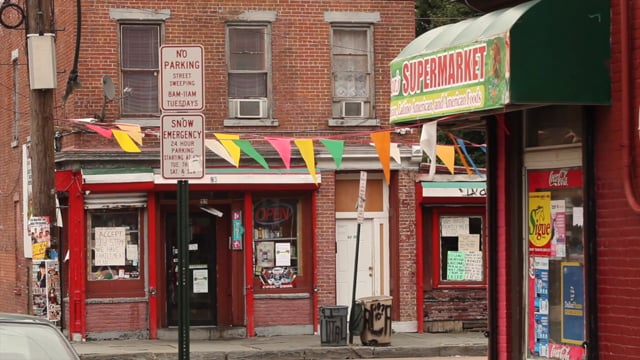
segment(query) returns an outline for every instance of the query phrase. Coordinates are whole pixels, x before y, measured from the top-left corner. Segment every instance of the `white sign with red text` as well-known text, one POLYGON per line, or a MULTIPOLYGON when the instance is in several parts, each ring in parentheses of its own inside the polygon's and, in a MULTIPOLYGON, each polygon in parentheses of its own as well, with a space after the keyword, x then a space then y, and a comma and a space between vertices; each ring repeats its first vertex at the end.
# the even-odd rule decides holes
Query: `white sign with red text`
POLYGON ((160 65, 161 109, 164 111, 200 111, 204 109, 204 53, 202 45, 187 45, 183 46, 175 45, 162 45, 160 53, 160 65))
POLYGON ((162 177, 166 179, 198 179, 203 178, 206 160, 204 146, 205 133, 204 129, 204 116, 201 114, 184 114, 162 114, 161 119, 161 163, 162 177))

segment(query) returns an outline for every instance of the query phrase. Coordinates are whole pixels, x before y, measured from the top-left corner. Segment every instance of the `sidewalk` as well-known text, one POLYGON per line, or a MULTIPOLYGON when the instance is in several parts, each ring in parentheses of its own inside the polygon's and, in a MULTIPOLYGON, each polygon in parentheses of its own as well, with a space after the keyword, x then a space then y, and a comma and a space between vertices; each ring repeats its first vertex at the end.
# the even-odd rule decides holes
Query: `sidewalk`
MULTIPOLYGON (((190 360, 265 360, 286 359, 291 360, 330 359, 379 358, 409 358, 465 356, 486 358, 487 340, 480 331, 471 333, 445 334, 393 333, 390 346, 361 346, 359 337, 355 337, 352 345, 340 346, 322 346, 319 335, 282 336, 216 340, 195 340, 190 342, 190 360)), ((122 340, 120 341, 101 341, 79 342, 72 343, 83 360, 117 360, 176 359, 178 355, 178 341, 160 340, 122 340)))

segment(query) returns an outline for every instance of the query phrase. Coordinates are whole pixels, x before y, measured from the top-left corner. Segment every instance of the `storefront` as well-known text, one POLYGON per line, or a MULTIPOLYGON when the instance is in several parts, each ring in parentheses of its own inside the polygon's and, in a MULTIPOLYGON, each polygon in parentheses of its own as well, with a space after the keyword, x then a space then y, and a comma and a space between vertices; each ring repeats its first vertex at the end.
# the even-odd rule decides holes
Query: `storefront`
MULTIPOLYGON (((196 327, 191 338, 214 338, 222 336, 250 336, 279 327, 290 327, 300 333, 312 333, 316 325, 314 282, 314 223, 315 195, 321 180, 320 173, 313 179, 306 169, 292 169, 284 171, 245 169, 208 169, 203 179, 189 180, 189 210, 190 234, 189 245, 190 325, 196 327)), ((177 271, 176 216, 177 212, 176 181, 165 179, 151 168, 111 168, 56 172, 57 189, 62 201, 65 234, 63 240, 70 250, 64 261, 64 270, 68 272, 66 310, 67 328, 73 339, 144 338, 169 337, 178 324, 176 287, 177 271)))
POLYGON ((486 287, 487 283, 486 262, 487 257, 486 216, 486 184, 484 176, 462 174, 454 175, 441 174, 428 181, 425 175, 418 175, 416 185, 419 196, 418 211, 418 239, 422 244, 421 256, 423 280, 419 285, 423 295, 419 304, 422 314, 424 332, 438 332, 486 331, 487 322, 487 304, 486 287))
POLYGON ((597 106, 610 104, 609 53, 610 9, 605 1, 567 1, 535 0, 431 30, 410 43, 391 64, 392 89, 391 106, 391 121, 396 124, 437 121, 438 128, 449 128, 465 125, 486 129, 488 150, 487 211, 488 330, 490 335, 489 359, 580 359, 589 355, 589 343, 597 342, 595 251, 594 207, 592 193, 594 178, 591 145, 597 106))

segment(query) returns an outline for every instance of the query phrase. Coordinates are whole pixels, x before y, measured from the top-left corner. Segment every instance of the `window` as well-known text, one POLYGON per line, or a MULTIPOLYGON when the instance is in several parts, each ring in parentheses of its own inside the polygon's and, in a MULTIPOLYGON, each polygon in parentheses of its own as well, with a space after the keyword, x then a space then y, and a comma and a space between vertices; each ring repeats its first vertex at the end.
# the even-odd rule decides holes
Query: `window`
POLYGON ((439 211, 434 210, 433 243, 433 258, 434 270, 433 283, 434 287, 452 286, 457 287, 482 286, 486 285, 485 266, 484 218, 483 209, 443 209, 439 211))
POLYGON ((310 214, 310 202, 306 199, 287 197, 262 197, 254 199, 253 212, 254 269, 256 289, 264 289, 268 291, 274 289, 298 289, 309 286, 305 274, 310 273, 310 240, 311 236, 310 227, 304 225, 311 219, 305 219, 305 215, 310 214))
POLYGON ((122 116, 150 116, 159 114, 158 91, 159 58, 160 36, 160 26, 156 24, 141 25, 137 24, 123 24, 120 28, 120 47, 120 61, 122 81, 122 116))
POLYGON ((372 76, 372 28, 368 26, 353 27, 349 26, 332 26, 332 65, 333 87, 333 118, 367 118, 372 116, 373 81, 372 76))
POLYGON ((87 235, 88 249, 87 270, 88 288, 95 287, 100 283, 116 281, 123 285, 116 288, 112 285, 103 286, 101 290, 106 290, 113 295, 121 291, 129 291, 137 288, 143 292, 142 279, 143 264, 142 266, 143 252, 141 226, 141 211, 138 207, 128 209, 100 209, 90 210, 87 215, 87 235))
POLYGON ((228 81, 229 113, 230 118, 245 119, 258 119, 270 117, 268 109, 270 74, 270 45, 269 28, 265 25, 259 26, 233 25, 227 27, 228 81))

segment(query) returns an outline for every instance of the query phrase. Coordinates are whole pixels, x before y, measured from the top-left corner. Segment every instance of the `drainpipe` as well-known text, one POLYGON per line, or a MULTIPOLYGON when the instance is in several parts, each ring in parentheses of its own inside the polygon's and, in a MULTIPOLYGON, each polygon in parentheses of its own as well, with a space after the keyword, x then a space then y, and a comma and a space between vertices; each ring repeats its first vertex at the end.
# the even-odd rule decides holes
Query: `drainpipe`
POLYGON ((622 97, 622 117, 623 145, 624 189, 626 198, 633 211, 640 214, 640 203, 637 198, 633 186, 634 170, 632 166, 632 135, 631 124, 633 120, 631 110, 632 104, 631 71, 631 60, 632 56, 630 44, 630 37, 631 29, 629 19, 630 17, 629 0, 622 0, 620 7, 621 45, 621 75, 622 97))

